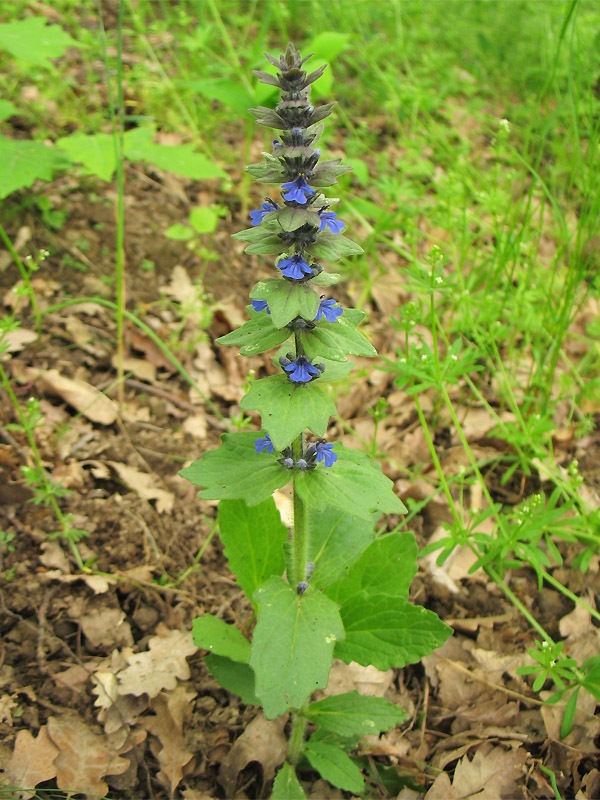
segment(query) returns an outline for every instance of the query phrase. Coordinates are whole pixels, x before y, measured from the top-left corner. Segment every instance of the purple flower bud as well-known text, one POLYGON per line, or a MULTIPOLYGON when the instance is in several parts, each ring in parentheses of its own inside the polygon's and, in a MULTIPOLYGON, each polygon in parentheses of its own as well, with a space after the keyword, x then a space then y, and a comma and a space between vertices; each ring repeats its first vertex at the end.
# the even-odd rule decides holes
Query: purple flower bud
POLYGON ((294 465, 294 461, 292 457, 288 457, 283 459, 281 463, 288 469, 292 469, 294 465))
POLYGON ((308 588, 308 583, 305 581, 301 581, 297 586, 297 594, 301 596, 305 593, 308 588))
POLYGON ((266 311, 267 314, 270 314, 270 312, 267 301, 261 300, 252 300, 251 303, 253 309, 257 312, 266 311))
POLYGON ((297 460, 296 465, 300 470, 305 470, 308 468, 308 464, 306 460, 303 458, 301 458, 297 460))
POLYGON ((268 197, 265 202, 262 203, 260 209, 251 210, 250 215, 252 226, 256 226, 261 223, 266 214, 278 209, 279 209, 279 205, 275 203, 268 197))

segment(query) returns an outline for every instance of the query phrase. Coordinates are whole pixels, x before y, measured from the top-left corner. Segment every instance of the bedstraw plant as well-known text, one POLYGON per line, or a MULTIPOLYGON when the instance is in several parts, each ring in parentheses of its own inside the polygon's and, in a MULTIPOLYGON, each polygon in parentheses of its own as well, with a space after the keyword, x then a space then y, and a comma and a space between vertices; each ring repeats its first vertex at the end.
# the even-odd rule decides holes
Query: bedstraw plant
POLYGON ((220 344, 239 345, 243 356, 280 348, 273 360, 275 374, 254 380, 240 404, 243 410, 261 412, 263 431, 223 434, 222 445, 180 473, 201 489, 200 498, 219 501, 219 530, 231 569, 255 610, 242 630, 208 613, 194 621, 194 642, 210 652, 205 662, 219 683, 247 703, 261 705, 267 720, 290 713, 288 758, 276 776, 273 797, 305 797, 295 770, 314 769, 335 786, 358 794, 365 788, 359 760, 349 755, 364 734, 377 734, 406 720, 405 711, 384 699, 351 693, 329 695, 311 702, 314 691, 326 689, 333 657, 384 670, 416 662, 446 640, 452 631, 432 612, 408 602, 408 589, 416 570, 417 546, 410 533, 374 534, 375 524, 382 513, 401 514, 407 512, 381 468, 366 454, 326 440, 328 424, 336 409, 326 384, 346 377, 353 365, 347 356, 377 356, 374 348, 358 328, 364 313, 341 306, 328 292, 340 277, 324 270, 323 264, 363 251, 343 235, 345 225, 333 210, 337 201, 322 192, 349 169, 338 159, 322 160, 318 142, 333 103, 312 107, 309 86, 323 74, 324 66, 307 74, 300 54, 291 43, 279 59, 266 55, 275 71, 255 73, 262 82, 278 87, 282 97, 276 108, 250 109, 260 125, 278 130, 271 154, 246 169, 260 183, 280 185, 281 199, 266 198, 250 215, 252 226, 233 237, 247 243, 246 252, 270 257, 277 275, 259 281, 250 292, 249 321, 218 340, 220 344), (271 495, 290 483, 293 499, 293 528, 285 528, 271 495))

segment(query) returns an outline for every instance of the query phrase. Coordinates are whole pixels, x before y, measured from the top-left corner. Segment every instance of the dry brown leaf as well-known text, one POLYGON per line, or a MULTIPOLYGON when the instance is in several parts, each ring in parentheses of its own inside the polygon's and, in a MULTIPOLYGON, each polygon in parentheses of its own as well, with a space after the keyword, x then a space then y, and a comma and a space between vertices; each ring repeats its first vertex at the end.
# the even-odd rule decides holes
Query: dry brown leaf
POLYGON ((485 745, 476 752, 472 760, 466 755, 456 765, 452 785, 447 774, 443 773, 438 776, 425 796, 425 800, 464 800, 464 798, 477 796, 477 800, 503 800, 518 796, 519 787, 522 783, 527 752, 521 747, 508 751, 499 746, 485 745))
POLYGON ((93 610, 80 618, 79 622, 87 639, 93 647, 108 647, 128 645, 133 645, 133 639, 129 623, 125 621, 125 613, 119 608, 102 608, 93 610))
POLYGON ((146 693, 152 698, 157 696, 163 689, 174 689, 178 680, 189 680, 190 672, 186 659, 198 650, 189 632, 173 630, 163 635, 156 635, 149 640, 149 651, 130 655, 127 660, 129 665, 118 675, 120 694, 131 694, 137 696, 146 693))
POLYGON ((170 694, 162 693, 152 703, 152 709, 155 713, 155 717, 143 718, 142 725, 159 740, 160 746, 156 754, 161 767, 157 777, 161 782, 172 794, 183 778, 183 769, 193 757, 193 753, 186 750, 183 729, 184 718, 191 707, 191 701, 196 697, 196 692, 187 689, 180 685, 170 694))
MULTIPOLYGON (((123 370, 131 373, 141 380, 150 383, 154 382, 156 378, 156 365, 145 359, 131 357, 123 358, 123 370)), ((111 357, 111 364, 116 370, 118 367, 118 358, 116 354, 111 357)))
POLYGON ((49 370, 41 372, 30 370, 31 377, 37 379, 41 390, 57 395, 74 408, 93 422, 103 425, 111 425, 117 419, 117 408, 113 401, 93 386, 81 380, 63 377, 57 370, 49 370))
POLYGON ((7 348, 4 352, 17 352, 23 349, 28 344, 34 341, 38 338, 37 334, 33 331, 22 328, 18 328, 14 330, 8 331, 3 335, 3 343, 7 348))
POLYGON ((169 512, 172 510, 174 502, 174 495, 170 492, 155 485, 155 478, 147 473, 143 473, 125 464, 112 461, 106 462, 115 470, 123 482, 143 498, 147 500, 156 500, 156 510, 160 513, 169 512))
MULTIPOLYGON (((252 761, 261 764, 263 776, 263 787, 274 777, 276 768, 284 761, 287 755, 288 743, 283 731, 287 719, 287 715, 274 720, 266 720, 261 711, 236 741, 227 756, 224 760, 219 771, 219 781, 225 790, 226 797, 234 797, 239 773, 252 761)), ((264 792, 258 795, 264 797, 264 792)))
MULTIPOLYGON (((28 730, 21 730, 16 737, 14 751, 3 775, 4 782, 20 787, 34 788, 40 783, 54 778, 58 772, 54 762, 59 753, 59 751, 49 738, 47 727, 43 725, 35 739, 28 730)), ((33 797, 35 793, 22 790, 19 796, 23 798, 33 797)))
POLYGON ((394 679, 394 670, 381 671, 371 665, 363 666, 355 662, 347 664, 336 659, 333 663, 330 672, 328 685, 324 691, 323 695, 335 695, 357 690, 361 694, 367 696, 384 697, 394 679))
POLYGON ((102 780, 106 775, 123 773, 128 767, 129 761, 120 757, 110 746, 105 735, 93 732, 77 715, 64 715, 59 718, 51 717, 48 722, 48 732, 53 743, 60 751, 55 760, 57 785, 61 789, 72 792, 79 792, 85 794, 95 794, 103 798, 108 793, 108 785, 102 780))

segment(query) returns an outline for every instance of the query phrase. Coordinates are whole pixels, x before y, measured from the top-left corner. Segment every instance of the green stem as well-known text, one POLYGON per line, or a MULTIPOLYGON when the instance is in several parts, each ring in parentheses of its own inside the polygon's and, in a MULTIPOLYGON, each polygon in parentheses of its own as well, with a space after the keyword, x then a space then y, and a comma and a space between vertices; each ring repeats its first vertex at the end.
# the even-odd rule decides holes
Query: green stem
POLYGON ((305 718, 296 713, 292 714, 292 727, 289 744, 289 760, 292 765, 296 766, 300 760, 304 747, 304 738, 307 721, 305 718))
POLYGON ((13 245, 3 226, 0 223, 0 237, 17 266, 21 274, 22 279, 27 291, 28 296, 30 300, 32 309, 36 322, 36 330, 39 335, 41 331, 41 315, 34 290, 31 284, 29 272, 23 262, 13 245))
MULTIPOLYGON (((309 553, 309 539, 307 527, 306 508, 296 489, 296 481, 294 478, 293 493, 294 524, 292 548, 292 581, 296 586, 305 580, 309 553)), ((303 448, 303 434, 300 434, 292 445, 294 461, 301 459, 303 448)))

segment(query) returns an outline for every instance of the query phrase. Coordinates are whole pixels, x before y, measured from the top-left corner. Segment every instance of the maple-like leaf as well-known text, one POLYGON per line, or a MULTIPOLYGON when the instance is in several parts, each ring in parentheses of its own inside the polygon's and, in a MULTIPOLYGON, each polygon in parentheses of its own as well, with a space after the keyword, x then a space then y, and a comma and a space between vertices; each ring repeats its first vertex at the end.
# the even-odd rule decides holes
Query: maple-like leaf
POLYGON ((190 632, 172 630, 163 635, 153 636, 149 642, 149 650, 143 653, 131 654, 128 658, 128 665, 118 676, 120 694, 130 694, 138 696, 146 693, 152 698, 157 696, 163 689, 174 689, 177 684, 177 679, 186 680, 190 678, 190 672, 186 659, 199 649, 194 644, 190 632))
MULTIPOLYGON (((13 753, 6 766, 2 779, 3 784, 18 787, 29 787, 33 789, 40 783, 54 778, 58 772, 54 762, 59 753, 59 751, 49 738, 47 726, 43 726, 35 739, 28 730, 21 730, 17 735, 13 753)), ((33 797, 35 793, 23 790, 18 795, 23 798, 33 797)))

